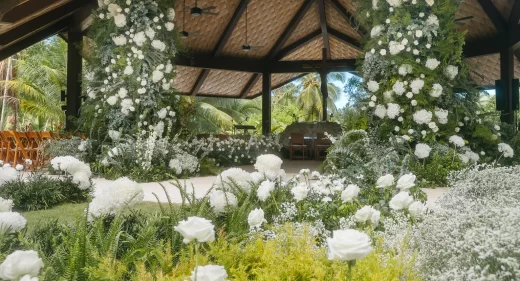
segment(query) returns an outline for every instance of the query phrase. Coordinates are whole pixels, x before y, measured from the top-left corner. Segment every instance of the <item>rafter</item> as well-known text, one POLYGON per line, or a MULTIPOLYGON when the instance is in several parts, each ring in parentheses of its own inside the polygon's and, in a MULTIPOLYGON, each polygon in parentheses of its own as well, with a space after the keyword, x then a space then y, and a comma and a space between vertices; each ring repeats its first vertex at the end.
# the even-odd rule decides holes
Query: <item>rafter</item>
POLYGON ((37 43, 61 32, 67 29, 70 22, 70 18, 65 18, 43 29, 31 34, 31 35, 20 40, 15 43, 8 46, 0 49, 0 61, 1 61, 37 43))
POLYGON ((245 98, 252 89, 254 86, 258 81, 261 76, 260 74, 253 74, 253 75, 242 90, 238 97, 241 98, 245 98))
MULTIPOLYGON (((272 87, 272 90, 276 90, 276 89, 281 87, 285 85, 295 81, 309 74, 310 73, 303 73, 291 78, 291 79, 278 84, 272 87)), ((263 93, 257 93, 251 97, 247 97, 247 99, 252 99, 256 98, 262 94, 263 93)))
POLYGON ((360 25, 352 14, 337 0, 326 0, 330 3, 331 3, 334 9, 339 12, 339 13, 344 19, 348 24, 360 33, 360 35, 364 35, 366 32, 361 25, 360 25))
MULTIPOLYGON (((246 10, 250 0, 241 0, 237 7, 235 11, 223 32, 218 41, 217 44, 213 50, 212 55, 214 58, 220 55, 229 39, 239 20, 246 10)), ((196 96, 201 87, 208 75, 210 70, 204 69, 200 74, 190 92, 190 96, 196 96)))
POLYGON ((508 21, 510 29, 515 29, 518 27, 520 19, 520 1, 514 1, 514 5, 511 11, 511 13, 508 21))
POLYGON ((305 36, 291 44, 280 50, 276 56, 273 60, 277 61, 283 59, 283 58, 299 49, 311 42, 322 34, 321 30, 317 30, 305 36))
POLYGON ((330 27, 328 27, 328 29, 329 35, 330 35, 341 41, 354 48, 357 50, 362 50, 361 45, 359 41, 345 34, 330 27))
POLYGON ((499 33, 502 33, 507 31, 508 30, 508 26, 507 22, 502 16, 498 10, 491 1, 492 0, 478 0, 479 3, 499 33))
POLYGON ((14 8, 18 5, 22 3, 27 0, 0 0, 0 22, 7 23, 14 23, 14 21, 7 19, 4 18, 5 15, 14 8))
POLYGON ((267 56, 267 60, 272 60, 278 53, 282 48, 290 37, 302 19, 313 4, 314 0, 305 0, 305 1, 290 22, 287 27, 277 41, 273 46, 267 56))
POLYGON ((16 26, 2 34, 0 34, 0 45, 7 45, 12 44, 21 39, 60 20, 70 15, 77 10, 88 4, 91 1, 76 0, 72 0, 46 13, 32 19, 17 26, 16 26))
POLYGON ((325 6, 325 0, 317 0, 318 2, 320 18, 320 26, 322 34, 324 47, 326 50, 324 53, 326 59, 330 59, 331 56, 330 47, 329 35, 327 29, 327 24, 325 6))

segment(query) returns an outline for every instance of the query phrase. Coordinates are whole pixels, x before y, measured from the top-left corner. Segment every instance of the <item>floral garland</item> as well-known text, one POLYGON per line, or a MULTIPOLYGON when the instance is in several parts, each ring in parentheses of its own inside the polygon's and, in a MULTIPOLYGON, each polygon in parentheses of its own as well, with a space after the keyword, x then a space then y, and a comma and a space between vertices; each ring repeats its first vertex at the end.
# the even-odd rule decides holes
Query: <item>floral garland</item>
POLYGON ((455 29, 455 12, 458 6, 458 1, 450 0, 437 1, 431 0, 374 0, 370 1, 360 1, 363 22, 372 27, 366 46, 365 58, 361 70, 369 96, 368 109, 374 116, 374 122, 379 123, 400 140, 416 144, 416 155, 420 158, 428 157, 431 149, 429 145, 442 139, 446 140, 460 130, 461 123, 457 120, 469 114, 461 107, 453 90, 457 83, 457 79, 463 79, 467 73, 461 58, 464 34, 455 29))
POLYGON ((180 97, 172 95, 172 85, 175 74, 174 66, 171 62, 176 53, 176 34, 174 27, 175 12, 170 0, 145 0, 141 1, 123 0, 98 0, 100 8, 94 12, 94 18, 89 35, 95 45, 95 51, 87 52, 86 58, 88 62, 86 75, 87 101, 83 111, 92 113, 93 120, 88 121, 104 125, 106 130, 116 130, 124 134, 140 134, 153 136, 158 138, 172 133, 176 120, 176 106, 180 97))

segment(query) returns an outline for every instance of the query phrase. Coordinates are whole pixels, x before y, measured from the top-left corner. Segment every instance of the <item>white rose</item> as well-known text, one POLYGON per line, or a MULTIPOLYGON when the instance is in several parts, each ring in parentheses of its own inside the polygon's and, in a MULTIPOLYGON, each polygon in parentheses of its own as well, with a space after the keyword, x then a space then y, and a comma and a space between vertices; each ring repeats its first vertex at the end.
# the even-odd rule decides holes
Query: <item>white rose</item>
POLYGON ((24 168, 24 166, 20 164, 17 164, 15 167, 16 170, 19 171, 23 170, 24 168))
POLYGON ((363 223, 369 221, 373 224, 371 225, 377 226, 379 222, 380 218, 380 211, 377 210, 370 206, 364 206, 364 207, 360 209, 355 213, 354 218, 356 222, 360 222, 363 223))
POLYGON ((407 209, 414 200, 413 199, 409 194, 408 192, 402 191, 396 195, 390 200, 389 204, 390 208, 394 210, 398 210, 407 209))
POLYGON ((297 202, 302 200, 306 198, 308 195, 309 190, 308 186, 304 183, 299 183, 299 184, 291 189, 291 193, 293 194, 294 198, 297 202))
POLYGON ((188 219, 180 222, 174 229, 178 232, 184 237, 183 242, 187 244, 194 240, 201 243, 208 242, 213 242, 215 239, 215 233, 213 224, 208 220, 203 218, 197 217, 188 217, 188 219))
POLYGON ((389 174, 386 175, 381 177, 377 180, 376 184, 378 188, 390 187, 391 186, 394 184, 394 179, 393 175, 389 174))
POLYGON ((257 196, 262 202, 266 200, 270 195, 271 191, 273 191, 275 187, 275 183, 268 180, 266 180, 261 183, 257 191, 257 196))
POLYGON ((7 257, 0 266, 0 278, 6 280, 16 280, 27 275, 31 277, 35 277, 39 275, 40 270, 44 265, 42 261, 39 257, 37 252, 32 250, 27 251, 16 251, 9 255, 7 257))
POLYGON ((397 183, 396 187, 402 190, 407 190, 415 185, 416 176, 415 175, 410 173, 411 174, 408 174, 401 176, 397 182, 397 183))
POLYGON ((342 192, 341 197, 343 203, 349 203, 353 201, 353 199, 357 197, 360 191, 360 189, 357 185, 351 184, 346 187, 346 189, 342 192))
POLYGON ((258 208, 251 211, 248 216, 248 222, 251 228, 260 228, 263 222, 267 222, 266 221, 264 217, 264 211, 261 209, 258 208))
POLYGON ((193 281, 197 280, 198 281, 225 281, 228 276, 227 272, 223 266, 215 265, 208 265, 204 266, 199 266, 195 269, 192 272, 192 276, 191 274, 190 279, 193 281))
POLYGON ((345 261, 358 260, 362 259, 368 255, 372 250, 371 241, 368 235, 359 231, 351 229, 345 230, 337 230, 333 231, 332 238, 327 238, 328 252, 328 256, 329 260, 340 260, 345 261))
POLYGON ((425 212, 426 211, 426 207, 422 202, 416 201, 409 206, 409 211, 412 216, 418 218, 416 217, 421 217, 425 212))
POLYGON ((214 211, 218 214, 219 214, 225 211, 226 206, 230 206, 232 207, 237 205, 238 201, 236 196, 232 193, 228 192, 224 192, 220 190, 216 190, 212 191, 209 197, 209 201, 210 205, 214 208, 214 211))
POLYGON ((39 281, 39 278, 37 277, 32 277, 29 275, 25 275, 18 281, 39 281))

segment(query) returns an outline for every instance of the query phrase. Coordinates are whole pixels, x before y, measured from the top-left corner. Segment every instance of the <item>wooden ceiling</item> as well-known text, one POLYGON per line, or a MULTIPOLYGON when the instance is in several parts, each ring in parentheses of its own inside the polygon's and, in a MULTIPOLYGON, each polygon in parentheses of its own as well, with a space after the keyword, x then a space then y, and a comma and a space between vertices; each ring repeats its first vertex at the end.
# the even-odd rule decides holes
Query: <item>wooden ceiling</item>
MULTIPOLYGON (((360 39, 365 32, 356 24, 356 7, 352 0, 198 0, 199 7, 216 6, 217 16, 203 15, 194 18, 183 6, 184 0, 177 0, 175 6, 177 17, 176 25, 179 31, 200 32, 200 36, 192 36, 183 40, 185 52, 175 59, 178 66, 175 87, 181 94, 238 98, 253 98, 261 94, 261 74, 267 71, 272 72, 272 86, 276 87, 298 78, 306 73, 319 71, 326 59, 330 71, 353 71, 356 57, 360 55, 361 47, 360 39), (248 44, 262 47, 245 53, 241 47, 245 42, 246 10, 247 12, 248 44)), ((456 18, 467 18, 458 22, 459 29, 466 31, 467 42, 464 53, 472 69, 475 80, 483 86, 489 86, 500 77, 499 52, 506 48, 516 48, 520 39, 520 0, 463 0, 459 8, 456 18)), ((0 60, 52 35, 75 28, 83 29, 91 10, 97 7, 97 0, 0 0, 0 60)), ((520 67, 515 67, 515 77, 520 78, 520 67)), ((193 7, 195 0, 186 0, 186 5, 193 7)))

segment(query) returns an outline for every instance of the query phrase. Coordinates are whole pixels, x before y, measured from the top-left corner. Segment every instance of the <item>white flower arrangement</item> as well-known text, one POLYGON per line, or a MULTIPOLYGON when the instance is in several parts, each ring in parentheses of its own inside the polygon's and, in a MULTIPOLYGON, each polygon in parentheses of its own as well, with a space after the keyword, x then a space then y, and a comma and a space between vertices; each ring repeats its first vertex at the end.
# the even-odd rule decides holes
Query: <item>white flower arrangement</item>
POLYGON ((365 257, 372 251, 371 241, 369 236, 364 233, 358 231, 353 229, 348 229, 346 230, 334 230, 331 238, 327 238, 328 254, 328 258, 331 260, 335 260, 350 261, 363 259, 365 257))
POLYGON ((265 220, 264 215, 264 211, 260 208, 256 208, 249 213, 248 218, 248 223, 250 227, 250 228, 254 229, 255 228, 260 228, 263 223, 267 221, 265 220))
POLYGON ((412 196, 407 192, 405 191, 401 191, 390 200, 389 205, 391 209, 396 210, 403 210, 408 209, 408 207, 412 204, 414 200, 412 196))
POLYGON ((401 96, 406 90, 405 85, 404 83, 400 81, 396 81, 393 86, 392 89, 396 94, 396 95, 401 96))
POLYGON ((370 206, 364 206, 356 212, 354 216, 354 220, 361 223, 370 222, 374 227, 378 225, 381 215, 380 211, 377 210, 370 206))
POLYGON ((512 158, 514 155, 514 151, 511 147, 511 146, 505 143, 499 143, 498 146, 498 150, 501 154, 502 152, 503 157, 508 158, 512 158))
POLYGON ((374 115, 382 119, 384 119, 386 117, 387 111, 386 107, 383 105, 379 105, 381 104, 377 105, 375 111, 374 110, 374 115))
POLYGON ((369 90, 369 91, 373 92, 373 93, 378 91, 379 89, 379 83, 375 81, 369 81, 367 84, 367 86, 369 90))
POLYGON ((0 212, 0 232, 2 235, 8 233, 15 233, 20 231, 24 228, 25 228, 27 221, 20 213, 16 212, 0 212))
POLYGON ((136 204, 143 201, 144 197, 144 193, 141 185, 125 177, 124 178, 120 178, 112 182, 101 188, 97 188, 94 193, 94 196, 89 205, 89 220, 92 220, 96 217, 110 215, 114 215, 116 212, 125 207, 131 207, 136 204))
POLYGON ((190 277, 191 281, 200 281, 204 280, 211 281, 226 281, 228 276, 227 272, 223 266, 215 265, 206 265, 204 266, 199 266, 193 270, 190 277))
POLYGON ((459 136, 455 135, 451 135, 449 139, 449 143, 451 143, 456 147, 463 147, 465 146, 465 142, 463 138, 459 136))
POLYGON ((418 124, 427 124, 431 122, 432 118, 432 114, 431 112, 424 109, 417 111, 413 114, 413 120, 418 124))
POLYGON ((438 59, 432 58, 428 58, 426 61, 425 65, 428 69, 433 70, 437 68, 440 64, 440 61, 436 60, 438 59))
POLYGON ((444 74, 450 79, 453 80, 458 74, 458 67, 452 65, 448 65, 444 70, 444 74))
POLYGON ((400 112, 400 108, 401 109, 399 104, 392 103, 388 103, 387 105, 388 107, 386 111, 388 118, 393 119, 394 119, 399 116, 400 112))
POLYGON ((227 206, 232 207, 233 207, 237 205, 238 201, 236 196, 231 192, 225 192, 221 190, 214 190, 210 193, 209 198, 209 202, 210 204, 213 208, 216 214, 220 214, 224 212, 227 206))

